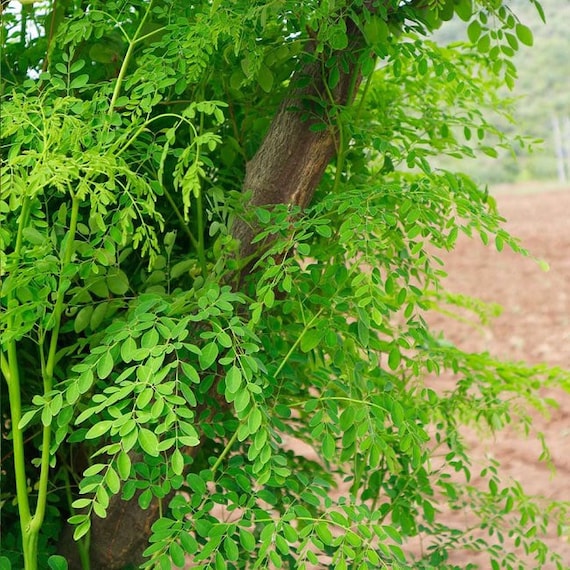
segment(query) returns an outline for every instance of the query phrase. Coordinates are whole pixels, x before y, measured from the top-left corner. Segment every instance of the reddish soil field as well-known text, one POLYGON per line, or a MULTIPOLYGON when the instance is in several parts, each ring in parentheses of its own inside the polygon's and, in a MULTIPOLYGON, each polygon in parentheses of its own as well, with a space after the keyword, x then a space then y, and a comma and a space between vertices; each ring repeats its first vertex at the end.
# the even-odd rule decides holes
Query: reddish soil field
MULTIPOLYGON (((429 319, 433 327, 445 331, 446 336, 462 349, 472 351, 488 351, 504 359, 527 362, 533 364, 543 363, 570 369, 570 189, 537 192, 530 188, 513 187, 503 189, 496 194, 499 210, 507 220, 507 227, 533 255, 548 262, 550 270, 545 272, 532 260, 506 250, 498 254, 492 247, 485 247, 475 240, 461 239, 456 250, 444 256, 448 273, 446 284, 448 290, 477 297, 488 302, 500 303, 504 311, 483 331, 438 315, 429 319)), ((521 483, 527 492, 555 499, 570 500, 570 394, 554 389, 547 394, 560 403, 547 419, 537 415, 536 427, 546 435, 557 471, 553 477, 547 465, 538 461, 540 446, 538 442, 518 438, 512 433, 498 434, 495 440, 481 441, 474 433, 467 436, 477 458, 490 453, 501 462, 506 474, 521 483)), ((566 537, 558 538, 553 531, 545 541, 565 557, 565 562, 570 569, 570 528, 566 527, 566 537)), ((472 562, 487 570, 490 566, 485 554, 458 553, 451 561, 463 565, 472 562)), ((529 561, 528 569, 539 568, 536 562, 529 561)), ((445 385, 446 379, 436 379, 445 385)))
MULTIPOLYGON (((484 329, 480 330, 439 315, 430 316, 429 321, 435 329, 444 331, 447 338, 466 351, 488 351, 504 360, 524 361, 530 364, 545 364, 570 369, 570 189, 538 192, 534 188, 505 188, 496 194, 499 210, 507 220, 507 227, 534 256, 549 262, 550 270, 545 273, 535 261, 506 250, 499 253, 475 240, 461 239, 453 252, 443 256, 448 274, 445 285, 449 291, 468 295, 503 306, 503 313, 484 329)), ((554 499, 570 500, 570 394, 550 389, 548 395, 560 402, 547 419, 537 414, 536 429, 545 434, 557 472, 553 476, 548 466, 538 460, 541 450, 539 443, 531 439, 520 439, 514 430, 499 433, 495 439, 484 440, 470 430, 464 435, 472 448, 474 461, 472 472, 477 480, 478 466, 487 464, 484 456, 491 455, 501 462, 505 484, 511 478, 520 482, 527 493, 554 499)), ((449 563, 465 567, 470 563, 477 564, 480 570, 491 570, 488 554, 458 551, 450 555, 449 563)), ((564 557, 565 563, 570 570, 570 523, 565 527, 566 535, 560 539, 553 529, 544 541, 564 557)), ((468 513, 448 512, 442 504, 441 521, 457 527, 469 525, 472 521, 468 513)), ((318 462, 318 455, 310 446, 291 438, 286 445, 318 462)), ((529 557, 525 563, 525 570, 551 570, 553 565, 540 566, 529 557)), ((453 382, 453 378, 439 377, 432 380, 434 386, 445 389, 453 382)), ((419 554, 422 546, 417 542, 404 546, 409 552, 419 554)), ((337 497, 347 491, 344 483, 334 493, 337 497)))

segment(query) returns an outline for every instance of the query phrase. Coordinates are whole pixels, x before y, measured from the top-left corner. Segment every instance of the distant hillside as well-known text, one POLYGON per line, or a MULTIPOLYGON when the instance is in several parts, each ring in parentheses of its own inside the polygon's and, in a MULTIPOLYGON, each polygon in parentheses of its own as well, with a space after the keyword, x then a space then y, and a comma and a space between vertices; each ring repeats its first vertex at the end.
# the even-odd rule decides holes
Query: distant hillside
MULTIPOLYGON (((519 153, 516 159, 505 153, 496 162, 485 158, 475 161, 463 161, 459 167, 484 183, 510 182, 534 179, 554 180, 559 177, 560 162, 557 158, 557 151, 561 151, 561 139, 565 138, 567 155, 564 162, 566 179, 570 178, 570 0, 541 0, 546 18, 546 24, 542 23, 536 9, 529 0, 512 0, 511 7, 523 23, 532 28, 535 42, 532 48, 522 47, 515 57, 519 77, 514 90, 510 92, 505 88, 505 97, 517 97, 513 115, 517 121, 516 132, 545 141, 531 154, 519 153)), ((460 21, 452 21, 442 28, 438 35, 438 42, 444 43, 466 39, 465 24, 460 21)), ((504 125, 508 132, 514 132, 512 125, 504 125)))

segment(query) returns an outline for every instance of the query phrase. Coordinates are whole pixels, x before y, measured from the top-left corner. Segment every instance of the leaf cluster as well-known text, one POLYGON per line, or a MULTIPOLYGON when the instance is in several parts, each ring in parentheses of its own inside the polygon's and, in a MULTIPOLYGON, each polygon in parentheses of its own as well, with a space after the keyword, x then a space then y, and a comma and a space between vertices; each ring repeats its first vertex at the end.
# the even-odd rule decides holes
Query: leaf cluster
MULTIPOLYGON (((521 244, 504 229, 492 197, 465 175, 436 168, 435 156, 496 155, 491 136, 508 143, 486 119, 482 110, 501 107, 491 89, 514 76, 511 59, 517 42, 530 43, 529 33, 501 3, 459 3, 277 2, 67 2, 47 14, 39 7, 23 12, 39 26, 45 51, 16 62, 12 43, 36 44, 15 26, 26 19, 10 17, 6 36, 11 74, 4 86, 0 207, 0 342, 2 373, 8 381, 14 450, 25 433, 35 434, 27 452, 40 468, 32 476, 56 505, 47 511, 46 528, 65 511, 75 528, 75 539, 85 544, 93 516, 107 517, 114 495, 146 507, 162 500, 162 517, 154 524, 145 567, 246 568, 276 567, 393 568, 444 568, 453 549, 487 550, 492 567, 517 568, 521 546, 540 563, 563 563, 539 538, 552 520, 561 534, 569 505, 526 496, 518 484, 504 483, 493 460, 482 470, 475 466, 460 431, 465 424, 493 433, 515 422, 531 433, 533 407, 545 412, 554 402, 539 396, 542 386, 569 388, 568 372, 496 361, 490 354, 468 354, 430 332, 424 313, 445 303, 451 311, 470 309, 476 322, 488 319, 495 309, 444 290, 438 250, 452 249, 460 233, 527 255, 521 244), (322 64, 324 98, 302 101, 313 130, 334 132, 338 159, 328 166, 311 206, 303 211, 292 206, 251 207, 236 191, 272 116, 285 102, 295 68, 322 64), (454 14, 469 21, 470 44, 441 48, 424 37, 454 14), (258 229, 256 259, 238 260, 230 225, 239 216, 258 229), (353 105, 330 104, 340 78, 356 61, 365 81, 353 105), (479 522, 472 528, 457 528, 440 520, 440 502, 472 512, 479 522), (430 375, 455 374, 456 384, 447 392, 429 386, 430 375), (416 558, 408 552, 407 543, 420 535, 427 547, 416 558), (355 53, 347 52, 352 28, 363 34, 355 53), (476 469, 486 488, 471 483, 476 469)), ((19 476, 2 488, 3 497, 31 498, 19 476)), ((6 538, 14 567, 22 563, 16 531, 6 538)), ((41 543, 44 559, 55 547, 41 543)))

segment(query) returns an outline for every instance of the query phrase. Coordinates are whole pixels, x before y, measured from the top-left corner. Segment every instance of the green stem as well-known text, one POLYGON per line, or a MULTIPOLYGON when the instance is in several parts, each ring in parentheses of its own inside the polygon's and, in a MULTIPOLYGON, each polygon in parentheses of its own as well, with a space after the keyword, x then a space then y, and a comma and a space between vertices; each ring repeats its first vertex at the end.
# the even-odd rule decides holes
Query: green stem
MULTIPOLYGON (((346 136, 342 119, 340 117, 340 112, 336 109, 336 119, 339 136, 338 152, 337 156, 335 178, 332 193, 336 194, 340 187, 341 178, 344 167, 348 146, 348 141, 346 141, 346 136)), ((373 74, 371 73, 368 77, 359 102, 354 119, 355 124, 359 120, 365 99, 370 86, 373 74)), ((353 73, 350 80, 349 91, 350 95, 349 102, 355 98, 356 85, 360 70, 358 67, 353 73)), ((332 94, 329 96, 332 98, 332 94)))
MULTIPOLYGON (((90 539, 90 534, 89 532, 76 543, 79 555, 82 570, 90 570, 90 559, 89 555, 90 539)), ((70 466, 65 465, 62 471, 62 475, 64 479, 65 488, 65 492, 69 510, 72 515, 76 515, 76 512, 72 505, 73 504, 73 500, 71 488, 71 481, 69 475, 70 466)))
POLYGON ((47 44, 45 57, 42 68, 42 71, 46 72, 49 67, 51 59, 52 44, 55 33, 57 26, 56 20, 58 15, 57 13, 59 9, 57 0, 53 0, 51 4, 51 16, 50 20, 49 33, 47 37, 47 44))
POLYGON ((21 401, 20 382, 18 366, 16 346, 14 342, 10 342, 8 346, 8 370, 2 367, 4 376, 8 386, 13 442, 14 466, 16 482, 16 491, 24 551, 24 565, 26 570, 32 570, 35 566, 35 562, 30 559, 30 553, 27 546, 29 534, 29 528, 31 519, 25 467, 23 431, 19 426, 21 418, 21 401))
POLYGON ((339 140, 337 158, 335 169, 335 177, 333 185, 332 194, 337 194, 340 187, 341 177, 343 172, 346 153, 346 144, 344 130, 342 122, 337 113, 337 125, 339 136, 339 140))
POLYGON ((213 466, 212 465, 211 471, 213 474, 217 470, 225 457, 228 454, 236 440, 238 435, 238 430, 236 430, 220 455, 217 459, 213 466))
MULTIPOLYGON (((33 542, 33 537, 30 533, 30 527, 31 517, 26 475, 23 431, 19 426, 22 414, 19 370, 17 349, 15 340, 9 340, 7 348, 7 358, 2 354, 1 369, 8 387, 13 444, 14 468, 16 483, 16 491, 23 546, 24 564, 25 570, 35 570, 37 563, 35 556, 35 550, 33 542)), ((14 263, 17 268, 22 251, 23 231, 27 224, 30 208, 30 199, 24 195, 14 253, 14 263)), ((8 330, 15 330, 16 328, 13 316, 8 312, 8 330)), ((8 297, 8 309, 16 299, 13 290, 8 297)))
POLYGON ((182 229, 185 233, 189 239, 193 247, 197 250, 199 249, 199 241, 195 238, 184 219, 182 214, 176 203, 167 189, 163 185, 162 189, 179 222, 182 229))
POLYGON ((21 9, 20 32, 20 48, 25 50, 26 45, 27 25, 28 19, 28 15, 31 9, 31 6, 22 5, 21 9))
POLYGON ((322 307, 313 317, 309 322, 304 328, 303 332, 299 336, 293 344, 275 372, 273 377, 277 377, 301 341, 305 333, 309 330, 312 325, 318 318, 324 310, 322 307))
MULTIPOLYGON (((301 340, 304 334, 311 326, 320 315, 324 309, 320 309, 309 322, 305 327, 303 332, 295 342, 283 360, 274 375, 277 376, 301 340)), ((215 473, 224 459, 230 451, 238 437, 238 430, 236 429, 230 440, 229 440, 224 449, 215 462, 211 469, 212 473, 215 473)))
MULTIPOLYGON (((372 78, 374 74, 370 73, 368 76, 359 101, 357 109, 355 119, 356 123, 360 118, 363 107, 371 84, 372 78)), ((376 63, 377 58, 375 58, 376 63)))
MULTIPOLYGON (((203 195, 200 187, 200 192, 197 198, 197 209, 198 243, 198 256, 203 278, 206 279, 207 273, 207 269, 205 255, 204 234, 205 230, 204 226, 203 207, 203 195)), ((200 119, 199 134, 202 135, 204 127, 204 114, 201 112, 200 119)), ((198 164, 200 157, 200 145, 196 144, 196 156, 195 160, 198 164)))
MULTIPOLYGON (((36 510, 30 525, 30 532, 38 535, 44 520, 46 507, 49 476, 50 460, 51 424, 43 427, 40 475, 36 510)), ((53 314, 54 320, 54 325, 51 335, 47 361, 43 374, 44 390, 44 397, 48 397, 53 388, 53 379, 56 362, 59 333, 64 306, 65 291, 62 286, 64 279, 60 276, 59 288, 53 314)), ((62 274, 64 269, 71 261, 75 248, 75 237, 79 215, 79 209, 80 201, 77 197, 73 197, 69 230, 66 237, 67 241, 65 247, 61 268, 62 274)))
POLYGON ((191 121, 181 115, 174 113, 163 113, 147 120, 139 127, 133 135, 128 138, 124 137, 118 139, 110 148, 110 152, 116 156, 120 156, 124 152, 135 142, 139 135, 145 131, 152 122, 169 117, 178 119, 179 121, 183 121, 187 124, 189 128, 194 130, 194 136, 198 136, 191 121))
POLYGON ((203 200, 202 193, 201 191, 197 199, 197 213, 198 235, 198 246, 197 248, 199 261, 202 273, 203 278, 205 279, 207 275, 207 268, 205 254, 204 234, 205 230, 204 226, 203 209, 203 200))
POLYGON ((148 17, 152 8, 153 2, 151 1, 148 5, 144 15, 132 39, 130 40, 129 45, 121 66, 117 79, 107 114, 110 116, 113 114, 116 103, 121 91, 122 83, 124 79, 134 51, 134 49, 137 44, 145 36, 139 37, 139 36, 148 17))

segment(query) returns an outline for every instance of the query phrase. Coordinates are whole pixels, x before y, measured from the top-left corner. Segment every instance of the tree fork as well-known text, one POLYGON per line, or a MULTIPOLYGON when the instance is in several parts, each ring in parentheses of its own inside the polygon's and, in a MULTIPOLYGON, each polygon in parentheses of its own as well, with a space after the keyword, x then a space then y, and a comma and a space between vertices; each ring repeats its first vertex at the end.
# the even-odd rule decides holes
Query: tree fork
MULTIPOLYGON (((336 122, 328 122, 326 130, 313 131, 310 126, 323 122, 330 110, 333 117, 335 108, 351 104, 362 80, 359 58, 365 45, 365 41, 356 23, 347 18, 348 47, 332 53, 330 57, 345 58, 346 66, 334 88, 328 89, 324 55, 316 53, 314 42, 310 51, 311 62, 304 63, 291 80, 291 93, 281 104, 259 149, 247 164, 243 190, 252 194, 246 208, 281 204, 297 205, 303 208, 308 206, 327 166, 338 150, 338 127, 336 122), (304 108, 314 97, 326 104, 320 115, 311 117, 304 108), (298 88, 298 81, 308 82, 308 87, 298 88)), ((159 500, 154 499, 149 508, 143 511, 135 497, 129 501, 122 501, 119 495, 112 498, 105 519, 93 518, 90 534, 90 570, 119 570, 128 564, 140 564, 151 533, 151 526, 160 516, 159 500)), ((242 219, 236 219, 231 233, 240 241, 240 256, 244 258, 254 256, 257 246, 251 243, 258 229, 242 219)), ((82 570, 77 550, 72 540, 72 529, 66 529, 60 542, 60 552, 68 558, 70 570, 82 570)), ((188 451, 194 455, 200 451, 198 447, 188 451)))

